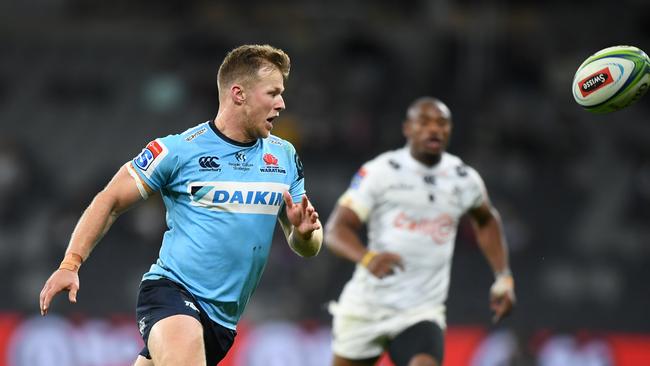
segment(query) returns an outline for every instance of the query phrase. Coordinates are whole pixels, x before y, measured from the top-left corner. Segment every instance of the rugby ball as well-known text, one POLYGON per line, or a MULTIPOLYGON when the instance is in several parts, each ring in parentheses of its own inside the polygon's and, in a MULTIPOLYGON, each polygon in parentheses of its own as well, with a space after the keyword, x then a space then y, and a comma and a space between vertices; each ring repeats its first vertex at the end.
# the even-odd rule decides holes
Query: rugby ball
POLYGON ((595 113, 608 113, 622 109, 634 103, 643 96, 650 86, 650 59, 646 53, 636 47, 630 46, 615 46, 601 50, 587 58, 579 67, 574 76, 572 90, 575 101, 586 110, 595 113))

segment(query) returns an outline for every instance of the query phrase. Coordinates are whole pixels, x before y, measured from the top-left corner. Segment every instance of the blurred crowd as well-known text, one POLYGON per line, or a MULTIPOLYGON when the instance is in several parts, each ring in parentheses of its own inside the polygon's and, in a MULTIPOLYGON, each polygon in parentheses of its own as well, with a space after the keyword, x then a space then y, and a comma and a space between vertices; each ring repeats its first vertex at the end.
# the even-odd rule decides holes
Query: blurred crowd
MULTIPOLYGON (((574 104, 569 87, 576 68, 589 54, 610 45, 631 44, 650 51, 650 3, 644 0, 622 0, 625 17, 608 19, 615 25, 597 26, 596 19, 605 11, 604 2, 518 1, 313 1, 247 2, 247 7, 224 1, 126 1, 38 0, 0 3, 0 225, 0 310, 29 314, 36 313, 40 287, 61 259, 77 218, 122 163, 131 159, 152 139, 182 130, 214 117, 217 109, 215 78, 219 63, 227 51, 242 43, 268 43, 286 50, 292 58, 292 72, 285 91, 286 106, 273 133, 293 141, 304 161, 307 190, 324 221, 359 165, 382 151, 402 147, 401 125, 408 102, 424 94, 438 97, 450 106, 455 124, 450 152, 459 155, 482 174, 495 204, 503 215, 518 292, 519 307, 506 325, 523 334, 542 328, 650 331, 650 293, 646 282, 650 273, 650 96, 626 110, 603 116, 591 115, 574 104)), ((53 312, 94 315, 133 313, 139 278, 155 260, 166 221, 162 204, 155 196, 120 218, 81 270, 79 303, 71 307, 62 296, 54 302, 53 312)), ((325 304, 337 296, 354 267, 325 250, 316 258, 304 260, 291 253, 279 231, 265 273, 245 317, 252 322, 267 320, 313 321, 329 325, 325 304)), ((463 223, 458 237, 448 306, 449 324, 489 324, 487 296, 492 277, 467 224, 463 223)))

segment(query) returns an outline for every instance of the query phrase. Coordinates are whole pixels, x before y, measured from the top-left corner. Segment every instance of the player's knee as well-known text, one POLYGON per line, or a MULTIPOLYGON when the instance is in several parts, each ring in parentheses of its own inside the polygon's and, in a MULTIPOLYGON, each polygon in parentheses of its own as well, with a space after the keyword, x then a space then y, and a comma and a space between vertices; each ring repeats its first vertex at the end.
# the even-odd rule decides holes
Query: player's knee
POLYGON ((428 354, 421 353, 414 356, 410 359, 408 366, 439 366, 439 364, 436 359, 432 356, 428 354))

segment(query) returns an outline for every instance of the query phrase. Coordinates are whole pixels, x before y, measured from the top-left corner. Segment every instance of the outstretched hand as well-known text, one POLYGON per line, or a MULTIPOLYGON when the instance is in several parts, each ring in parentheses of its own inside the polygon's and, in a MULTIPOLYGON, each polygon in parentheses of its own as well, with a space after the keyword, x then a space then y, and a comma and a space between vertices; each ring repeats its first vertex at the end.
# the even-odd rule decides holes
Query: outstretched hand
POLYGON ((494 314, 492 321, 496 323, 509 314, 513 308, 516 300, 514 290, 514 281, 512 276, 501 276, 494 282, 490 289, 490 307, 494 314))
POLYGON ((40 294, 40 307, 41 315, 46 315, 49 309, 51 301, 55 295, 64 290, 69 292, 68 296, 70 303, 76 303, 76 296, 79 289, 79 277, 77 272, 63 269, 59 269, 54 272, 46 282, 40 294))
POLYGON ((294 227, 294 234, 298 235, 305 240, 309 239, 314 231, 320 229, 321 225, 319 219, 318 221, 319 216, 315 209, 311 204, 306 195, 303 195, 301 203, 294 203, 290 194, 287 191, 283 192, 283 197, 285 204, 286 214, 289 221, 294 227))

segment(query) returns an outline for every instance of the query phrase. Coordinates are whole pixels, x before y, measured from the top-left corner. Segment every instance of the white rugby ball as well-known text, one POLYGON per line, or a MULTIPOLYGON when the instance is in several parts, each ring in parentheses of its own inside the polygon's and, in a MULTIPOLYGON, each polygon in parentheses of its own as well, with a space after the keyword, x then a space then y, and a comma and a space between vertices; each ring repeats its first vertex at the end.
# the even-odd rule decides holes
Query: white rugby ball
POLYGON ((608 113, 622 109, 636 102, 648 89, 650 85, 650 59, 646 53, 636 47, 630 46, 614 46, 599 51, 585 60, 579 67, 574 76, 572 90, 575 101, 581 106, 592 113, 608 113))

